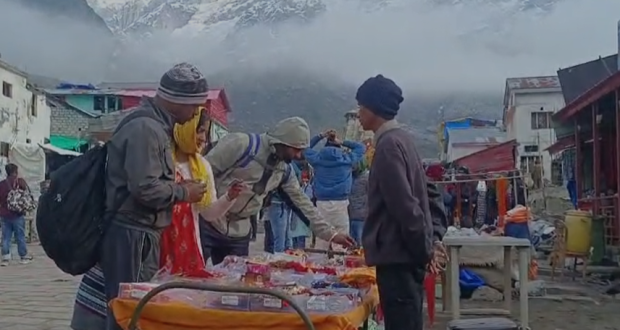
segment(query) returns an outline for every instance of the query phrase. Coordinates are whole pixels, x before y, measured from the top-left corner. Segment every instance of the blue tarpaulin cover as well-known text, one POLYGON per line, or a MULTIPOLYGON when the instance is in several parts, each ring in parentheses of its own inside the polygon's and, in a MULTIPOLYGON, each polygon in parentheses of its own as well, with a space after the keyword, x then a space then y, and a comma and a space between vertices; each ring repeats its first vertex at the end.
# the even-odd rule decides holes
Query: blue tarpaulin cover
POLYGON ((90 84, 76 84, 66 83, 64 82, 55 87, 57 88, 55 89, 76 89, 91 90, 95 90, 97 89, 94 85, 90 84))

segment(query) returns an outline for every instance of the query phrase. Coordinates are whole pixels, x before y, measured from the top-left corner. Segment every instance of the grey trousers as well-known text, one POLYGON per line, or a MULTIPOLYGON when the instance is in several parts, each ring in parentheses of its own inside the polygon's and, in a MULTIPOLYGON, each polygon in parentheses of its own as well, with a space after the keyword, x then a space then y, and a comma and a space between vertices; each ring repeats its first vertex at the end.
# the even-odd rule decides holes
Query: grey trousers
MULTIPOLYGON (((159 269, 160 247, 160 232, 152 229, 112 222, 106 232, 102 245, 101 267, 104 276, 106 296, 108 303, 118 295, 120 283, 141 282, 150 281, 159 269)), ((108 308, 106 330, 121 330, 114 317, 112 310, 108 308)))

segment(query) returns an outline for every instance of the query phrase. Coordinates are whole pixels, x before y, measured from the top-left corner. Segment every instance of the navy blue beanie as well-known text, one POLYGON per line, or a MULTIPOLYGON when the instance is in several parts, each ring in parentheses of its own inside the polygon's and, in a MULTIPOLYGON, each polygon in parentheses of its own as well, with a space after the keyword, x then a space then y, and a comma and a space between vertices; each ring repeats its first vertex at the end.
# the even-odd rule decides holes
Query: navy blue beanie
POLYGON ((400 105, 403 101, 402 92, 401 88, 392 80, 381 75, 377 75, 366 80, 357 90, 356 97, 358 104, 367 108, 377 115, 387 120, 393 119, 397 115, 400 105))

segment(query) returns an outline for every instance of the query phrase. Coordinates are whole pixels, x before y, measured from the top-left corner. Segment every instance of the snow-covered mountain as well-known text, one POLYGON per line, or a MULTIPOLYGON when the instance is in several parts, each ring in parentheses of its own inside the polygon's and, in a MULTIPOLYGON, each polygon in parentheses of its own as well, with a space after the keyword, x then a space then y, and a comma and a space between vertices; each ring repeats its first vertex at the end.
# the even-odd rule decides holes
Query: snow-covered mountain
POLYGON ((233 0, 87 0, 90 5, 105 21, 114 33, 130 35, 137 34, 142 35, 161 30, 180 30, 184 32, 193 33, 211 30, 214 26, 221 25, 229 27, 233 31, 257 25, 294 21, 304 22, 311 20, 331 8, 344 2, 355 3, 364 11, 373 11, 393 7, 402 6, 414 1, 423 2, 432 7, 448 6, 455 7, 484 5, 495 9, 502 18, 525 11, 537 14, 549 12, 559 0, 392 0, 233 0))

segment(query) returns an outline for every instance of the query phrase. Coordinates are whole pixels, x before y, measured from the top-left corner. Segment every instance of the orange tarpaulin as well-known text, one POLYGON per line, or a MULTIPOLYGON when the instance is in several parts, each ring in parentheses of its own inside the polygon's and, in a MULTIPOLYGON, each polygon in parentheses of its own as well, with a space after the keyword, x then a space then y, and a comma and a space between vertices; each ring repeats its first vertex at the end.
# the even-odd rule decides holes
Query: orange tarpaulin
MULTIPOLYGON (((142 330, 242 330, 258 329, 281 330, 307 330, 299 314, 293 312, 285 313, 229 311, 212 309, 200 309, 181 303, 150 303, 144 308, 137 326, 142 330)), ((357 330, 369 316, 378 303, 378 292, 375 285, 361 305, 352 311, 340 315, 314 314, 310 316, 316 330, 357 330)), ((127 330, 138 301, 126 299, 115 299, 110 303, 116 319, 123 329, 127 330)))

